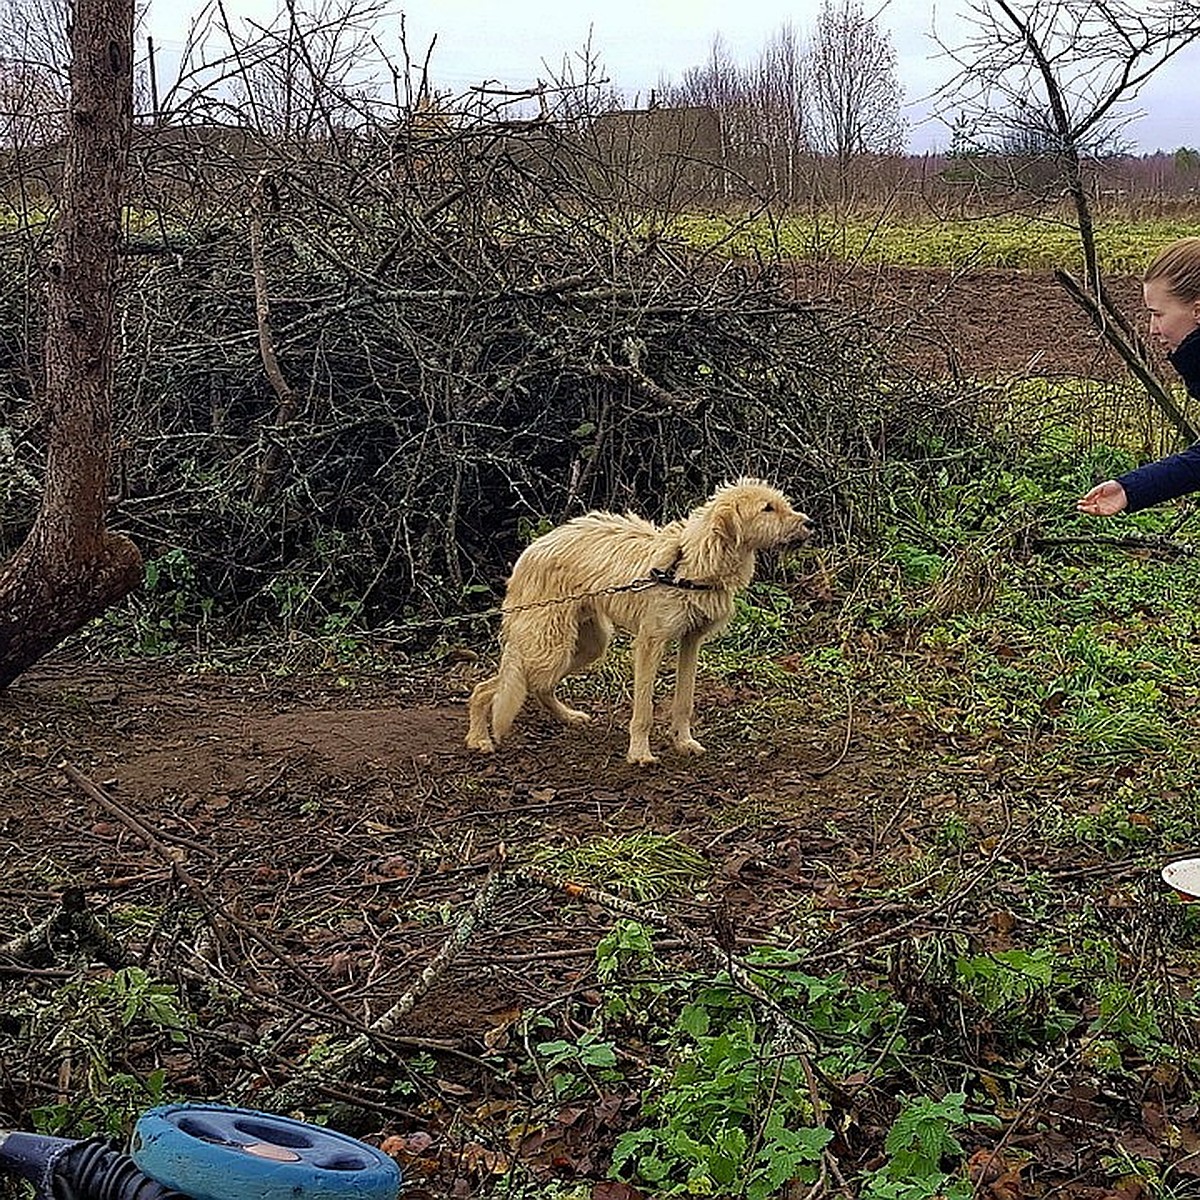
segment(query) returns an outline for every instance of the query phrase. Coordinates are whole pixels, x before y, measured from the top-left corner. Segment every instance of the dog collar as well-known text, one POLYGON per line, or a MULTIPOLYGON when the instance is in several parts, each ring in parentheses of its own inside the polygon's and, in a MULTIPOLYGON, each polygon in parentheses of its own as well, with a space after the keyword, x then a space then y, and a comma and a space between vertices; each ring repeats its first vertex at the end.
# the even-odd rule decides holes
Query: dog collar
POLYGON ((675 576, 675 565, 668 569, 658 568, 651 568, 648 574, 654 583, 664 586, 693 591, 704 591, 713 590, 714 585, 693 580, 685 577, 681 578, 675 576))

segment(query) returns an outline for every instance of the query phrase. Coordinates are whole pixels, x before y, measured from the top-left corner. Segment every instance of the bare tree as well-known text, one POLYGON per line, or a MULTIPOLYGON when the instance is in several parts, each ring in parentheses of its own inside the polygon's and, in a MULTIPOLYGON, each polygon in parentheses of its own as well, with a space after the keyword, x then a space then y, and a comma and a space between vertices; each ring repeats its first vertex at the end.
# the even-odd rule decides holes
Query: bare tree
MULTIPOLYGON (((72 0, 0 0, 0 122, 0 145, 40 145, 61 140, 66 132, 64 121, 71 57, 70 35, 72 0)), ((137 0, 134 11, 135 29, 147 11, 150 0, 137 0)))
POLYGON ((1084 161, 1118 148, 1121 128, 1137 114, 1130 106, 1154 72, 1200 36, 1200 6, 1193 0, 1105 0, 1104 4, 1089 0, 989 0, 970 5, 969 16, 975 32, 962 47, 947 50, 962 69, 943 93, 952 100, 960 142, 978 147, 1004 145, 1006 141, 1038 146, 1056 165, 1061 187, 1074 206, 1082 255, 1082 282, 1059 271, 1060 282, 1085 309, 1177 429, 1193 440, 1198 435, 1149 365, 1149 356, 1138 333, 1107 298, 1100 276, 1092 214, 1084 174, 1084 161))
POLYGON ((809 56, 810 93, 815 112, 816 133, 819 149, 835 158, 843 200, 848 182, 850 164, 857 155, 898 152, 902 147, 905 129, 901 113, 903 94, 896 72, 896 56, 889 35, 879 27, 874 17, 866 15, 859 0, 823 0, 812 38, 809 56))
POLYGON ((721 164, 724 169, 721 176, 722 184, 727 194, 731 183, 730 172, 740 157, 750 132, 747 125, 748 120, 756 123, 757 118, 749 113, 747 76, 732 57, 723 39, 718 35, 711 41, 708 61, 703 65, 685 70, 678 85, 664 87, 664 101, 670 107, 708 107, 718 114, 721 164))
POLYGON ((965 45, 948 51, 962 69, 943 94, 953 103, 959 139, 975 148, 1013 145, 1032 146, 1057 159, 1060 183, 1075 205, 1084 259, 1084 282, 1091 289, 1097 276, 1093 225, 1083 173, 1083 162, 1121 148, 1120 131, 1137 113, 1130 106, 1151 74, 1200 35, 1200 7, 1194 1, 1094 3, 1090 0, 990 0, 970 6, 969 15, 975 32, 965 45))
POLYGON ((66 94, 69 53, 65 0, 0 0, 0 136, 6 149, 43 145, 61 137, 66 94))
POLYGON ((128 593, 142 578, 141 556, 131 540, 108 532, 106 519, 110 462, 114 317, 121 192, 131 133, 133 8, 131 0, 76 0, 70 32, 71 52, 68 136, 58 231, 48 273, 44 413, 49 435, 45 482, 40 508, 26 541, 0 570, 0 689, 88 620, 128 593))
POLYGON ((7 61, 16 60, 35 68, 41 73, 54 76, 66 84, 70 63, 69 20, 70 6, 66 0, 0 0, 0 52, 7 61))
POLYGON ((810 150, 810 121, 807 109, 809 87, 806 49, 792 24, 784 24, 768 42, 762 51, 753 90, 758 98, 765 127, 764 136, 769 156, 774 191, 793 201, 798 195, 799 165, 803 155, 810 150))

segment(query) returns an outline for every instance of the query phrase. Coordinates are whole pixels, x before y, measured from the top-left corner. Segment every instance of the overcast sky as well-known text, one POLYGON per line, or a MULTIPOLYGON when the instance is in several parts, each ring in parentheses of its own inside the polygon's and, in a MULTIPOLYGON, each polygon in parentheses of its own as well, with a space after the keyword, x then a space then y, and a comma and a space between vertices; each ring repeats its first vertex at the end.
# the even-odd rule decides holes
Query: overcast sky
MULTIPOLYGON (((787 22, 803 37, 813 26, 821 0, 554 0, 408 0, 404 7, 410 54, 419 59, 436 33, 437 43, 430 64, 435 87, 460 91, 487 79, 515 87, 528 86, 584 47, 590 33, 593 50, 628 104, 646 97, 664 75, 678 80, 684 71, 707 60, 714 37, 719 35, 736 61, 751 64, 767 41, 787 22)), ((879 23, 891 36, 906 97, 911 151, 945 148, 949 138, 944 124, 930 117, 929 94, 954 73, 933 38, 935 30, 945 44, 957 45, 963 31, 961 0, 938 4, 925 0, 891 0, 879 9, 879 23)), ((1196 77, 1200 70, 1199 43, 1162 69, 1142 94, 1136 106, 1146 113, 1126 127, 1125 136, 1140 152, 1200 143, 1200 123, 1195 115, 1196 77)), ((162 50, 160 73, 182 45, 187 25, 201 7, 200 0, 150 0, 148 31, 162 50)), ((269 23, 279 7, 277 0, 224 0, 225 10, 235 24, 243 18, 269 23)), ((379 41, 390 49, 396 47, 400 8, 379 26, 379 41)))

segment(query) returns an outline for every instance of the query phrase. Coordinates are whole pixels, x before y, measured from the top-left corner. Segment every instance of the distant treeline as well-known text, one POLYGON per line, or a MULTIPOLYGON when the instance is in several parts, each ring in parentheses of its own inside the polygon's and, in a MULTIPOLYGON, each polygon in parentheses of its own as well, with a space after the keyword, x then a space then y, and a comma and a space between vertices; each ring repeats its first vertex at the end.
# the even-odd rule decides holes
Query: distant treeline
MULTIPOLYGON (((285 138, 232 124, 146 125, 136 128, 130 183, 130 204, 161 210, 203 202, 253 179, 259 170, 287 165, 308 171, 340 170, 349 159, 384 156, 418 193, 429 188, 428 172, 450 141, 470 142, 472 154, 497 161, 517 151, 522 169, 556 175, 564 158, 591 162, 597 175, 616 181, 626 196, 675 211, 715 206, 756 204, 918 212, 935 217, 1026 210, 1056 203, 1063 195, 1060 166, 1051 153, 858 153, 847 158, 797 148, 772 140, 769 120, 757 129, 746 114, 731 115, 709 106, 659 107, 638 110, 612 109, 578 120, 467 122, 455 113, 426 108, 389 125, 367 125, 323 138, 285 138)), ((1185 212, 1200 200, 1200 150, 1182 146, 1172 152, 1115 155, 1085 161, 1084 171, 1093 204, 1102 212, 1167 214, 1185 212)), ((61 144, 45 143, 0 150, 0 203, 6 202, 12 216, 41 214, 57 192, 62 160, 61 144)))

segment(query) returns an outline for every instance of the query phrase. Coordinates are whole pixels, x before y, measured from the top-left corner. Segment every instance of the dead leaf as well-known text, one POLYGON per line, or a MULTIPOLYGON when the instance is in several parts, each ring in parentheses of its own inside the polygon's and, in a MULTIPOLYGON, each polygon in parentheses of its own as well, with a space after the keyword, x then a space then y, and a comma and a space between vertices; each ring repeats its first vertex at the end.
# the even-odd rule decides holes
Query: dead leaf
POLYGON ((1141 1133, 1135 1132, 1120 1135, 1116 1140, 1116 1144, 1126 1151, 1131 1158, 1161 1163, 1163 1155, 1161 1146, 1151 1140, 1141 1133))
POLYGON ((366 820, 362 823, 366 829, 373 833, 388 835, 406 834, 412 831, 395 827, 383 823, 370 820, 366 820))
POLYGON ((1011 932, 1016 925, 1016 917, 1010 912, 999 909, 989 914, 988 921, 993 931, 1006 934, 1011 932))
MULTIPOLYGON (((380 1150, 394 1159, 404 1168, 406 1177, 410 1178, 416 1175, 430 1177, 439 1173, 442 1166, 440 1159, 434 1154, 429 1153, 434 1140, 426 1131, 416 1131, 406 1135, 394 1135, 383 1140, 380 1144, 380 1150)), ((407 1187, 404 1194, 409 1195, 407 1187)))
POLYGON ((974 1153, 967 1162, 967 1175, 975 1185, 975 1194, 991 1200, 1019 1200, 1025 1193, 1020 1175, 1027 1163, 1025 1159, 1008 1152, 983 1149, 974 1153))
POLYGON ((462 1147, 458 1157, 462 1165, 471 1172, 502 1174, 508 1171, 511 1165, 508 1157, 500 1152, 487 1148, 476 1142, 467 1142, 462 1147))
POLYGON ((603 1181, 594 1185, 591 1194, 591 1200, 642 1200, 643 1193, 625 1183, 617 1181, 603 1181))
POLYGON ((483 1034, 484 1045, 490 1050, 503 1050, 509 1045, 509 1029, 522 1017, 522 1009, 518 1006, 490 1015, 493 1024, 483 1034))
POLYGON ((381 876, 386 878, 401 879, 410 877, 412 869, 412 862, 401 856, 394 856, 382 861, 377 868, 377 873, 381 876))

